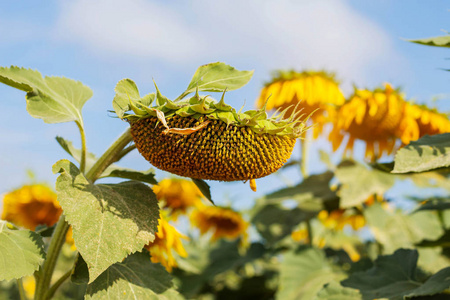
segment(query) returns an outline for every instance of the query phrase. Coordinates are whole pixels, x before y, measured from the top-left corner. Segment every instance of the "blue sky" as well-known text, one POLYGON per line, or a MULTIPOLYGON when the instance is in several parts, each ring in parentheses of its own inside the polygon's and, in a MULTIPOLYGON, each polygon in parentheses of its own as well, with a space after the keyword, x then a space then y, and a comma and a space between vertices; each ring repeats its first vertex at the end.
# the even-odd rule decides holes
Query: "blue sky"
MULTIPOLYGON (((197 1, 105 1, 74 0, 70 1, 0 1, 0 66, 16 65, 36 69, 45 75, 59 75, 79 80, 93 89, 95 95, 83 108, 89 150, 99 155, 126 129, 127 124, 109 115, 115 85, 121 78, 132 78, 143 93, 153 92, 152 77, 164 95, 173 98, 183 91, 197 67, 208 62, 223 61, 242 70, 256 70, 252 81, 240 90, 227 93, 227 102, 239 108, 245 100, 247 109, 251 109, 263 82, 269 79, 271 70, 283 68, 303 68, 324 69, 336 72, 347 95, 354 85, 371 88, 386 82, 403 87, 407 97, 421 103, 429 103, 434 96, 440 99, 436 104, 441 110, 450 110, 449 73, 438 69, 450 67, 446 50, 421 46, 406 42, 401 38, 421 38, 446 34, 441 30, 449 30, 450 6, 442 1, 355 1, 293 1, 239 0, 197 1)), ((58 134, 79 145, 79 137, 75 123, 46 124, 41 120, 30 118, 25 109, 24 93, 1 84, 0 94, 3 116, 0 121, 0 194, 26 183, 26 170, 31 168, 39 179, 53 184, 56 176, 51 173, 51 165, 58 160, 67 157, 53 138, 58 134)), ((251 199, 284 185, 278 174, 257 181, 259 189, 255 195, 242 182, 232 183, 211 182, 214 197, 223 204, 229 200, 237 207, 251 199)), ((123 161, 122 166, 144 170, 150 165, 135 151, 123 161)), ((312 147, 310 170, 315 173, 325 169, 317 158, 317 148, 329 150, 328 144, 323 140, 312 147)), ((290 182, 299 182, 300 176, 296 169, 284 174, 290 182)), ((158 178, 162 179, 166 174, 158 171, 158 178)))

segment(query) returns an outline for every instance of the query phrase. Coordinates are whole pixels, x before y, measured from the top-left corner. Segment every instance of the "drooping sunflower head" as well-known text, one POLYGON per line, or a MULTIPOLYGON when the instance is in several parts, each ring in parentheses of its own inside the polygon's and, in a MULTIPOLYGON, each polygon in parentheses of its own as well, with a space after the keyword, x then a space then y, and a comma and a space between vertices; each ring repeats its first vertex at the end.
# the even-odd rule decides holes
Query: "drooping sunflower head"
POLYGON ((191 181, 186 180, 182 179, 177 179, 174 178, 170 179, 165 179, 161 180, 158 184, 153 186, 153 190, 156 195, 158 200, 163 202, 163 207, 168 209, 171 211, 172 217, 176 217, 180 214, 185 214, 189 208, 194 207, 198 204, 201 200, 202 195, 197 186, 191 181))
POLYGON ((183 239, 188 240, 188 238, 182 234, 177 231, 165 218, 163 213, 161 212, 158 226, 158 230, 155 237, 155 240, 144 247, 151 253, 151 261, 154 263, 161 263, 165 267, 168 272, 171 272, 173 268, 177 266, 176 260, 172 252, 172 250, 182 257, 187 257, 187 253, 184 248, 181 240, 183 239))
POLYGON ((314 125, 314 137, 318 136, 322 130, 324 124, 328 122, 334 117, 336 108, 344 103, 345 99, 333 74, 322 71, 307 71, 303 72, 287 71, 278 71, 270 82, 261 90, 260 95, 256 102, 256 107, 263 107, 267 101, 266 107, 268 111, 272 109, 286 110, 286 116, 291 115, 295 107, 301 108, 303 118, 309 115, 314 125))
POLYGON ((47 186, 40 184, 35 184, 33 185, 25 185, 20 188, 5 194, 3 201, 3 209, 1 218, 8 221, 31 230, 35 230, 38 225, 42 225, 53 226, 58 220, 62 211, 57 199, 56 194, 47 186))
POLYGON ((365 141, 366 147, 365 157, 372 159, 379 157, 384 153, 390 154, 394 149, 399 132, 399 128, 402 121, 403 111, 405 104, 404 96, 399 92, 395 90, 387 83, 384 88, 378 88, 374 90, 360 89, 355 90, 355 92, 345 104, 340 107, 333 125, 333 129, 329 137, 332 142, 334 151, 340 146, 345 136, 348 136, 348 140, 346 150, 352 150, 355 140, 365 141))
POLYGON ((211 231, 213 232, 212 239, 215 240, 223 238, 234 239, 241 237, 245 243, 247 236, 247 230, 248 224, 239 213, 229 208, 214 206, 202 206, 192 212, 190 216, 191 223, 195 226, 199 228, 201 235, 211 231))
POLYGON ((410 141, 414 141, 425 135, 429 135, 440 134, 450 132, 450 123, 449 116, 443 113, 438 112, 437 109, 430 108, 425 105, 422 105, 407 103, 404 108, 404 122, 400 126, 399 132, 405 132, 401 137, 403 144, 409 144, 410 141))
POLYGON ((132 135, 137 149, 151 164, 160 169, 182 176, 200 179, 218 180, 222 181, 251 180, 271 174, 280 168, 291 155, 296 140, 306 129, 305 124, 293 115, 285 120, 281 115, 268 117, 265 108, 243 112, 238 112, 224 102, 225 91, 219 102, 208 96, 200 96, 197 91, 192 98, 172 101, 162 95, 156 86, 156 93, 140 97, 134 82, 127 79, 120 81, 116 88, 116 95, 113 105, 118 116, 130 123, 132 135))

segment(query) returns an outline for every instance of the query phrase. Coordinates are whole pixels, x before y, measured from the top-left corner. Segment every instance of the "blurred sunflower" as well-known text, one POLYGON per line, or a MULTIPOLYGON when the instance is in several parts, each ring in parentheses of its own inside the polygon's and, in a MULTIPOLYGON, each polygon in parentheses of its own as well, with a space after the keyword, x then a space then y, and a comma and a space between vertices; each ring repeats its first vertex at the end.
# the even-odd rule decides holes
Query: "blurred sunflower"
POLYGON ((346 225, 350 225, 354 230, 358 230, 365 226, 365 220, 363 215, 359 214, 349 214, 344 210, 338 209, 330 212, 324 210, 320 211, 317 217, 320 222, 327 228, 332 229, 337 231, 343 229, 346 225))
POLYGON ((35 230, 38 225, 42 225, 53 226, 58 220, 62 212, 61 208, 57 200, 56 194, 47 186, 40 184, 35 184, 31 185, 25 185, 18 189, 6 194, 3 199, 3 209, 1 218, 8 221, 31 230, 35 230))
POLYGON ((302 113, 301 118, 305 119, 312 114, 310 118, 314 125, 313 134, 315 139, 322 132, 324 124, 328 122, 334 117, 336 108, 344 103, 345 99, 333 74, 322 71, 321 72, 313 71, 298 72, 292 71, 278 71, 275 75, 271 82, 267 83, 261 91, 260 95, 256 102, 256 107, 262 108, 267 100, 266 109, 269 110, 273 109, 282 110, 287 109, 286 116, 290 116, 297 105, 297 111, 301 109, 302 113))
POLYGON ((165 218, 161 212, 158 226, 158 230, 155 237, 155 240, 144 247, 151 253, 151 261, 154 263, 161 263, 165 267, 168 272, 171 272, 173 268, 177 266, 176 261, 172 253, 172 249, 176 252, 182 257, 187 257, 187 253, 184 248, 181 239, 189 240, 187 239, 189 238, 180 233, 171 225, 168 222, 165 218))
POLYGON ((344 151, 348 152, 353 150, 354 140, 361 140, 365 142, 366 146, 365 157, 372 159, 378 158, 384 153, 391 154, 396 145, 397 138, 404 139, 410 133, 400 130, 400 125, 403 120, 403 114, 405 103, 404 96, 392 88, 390 84, 385 84, 385 88, 379 88, 372 91, 365 89, 361 90, 357 89, 354 94, 339 110, 335 119, 333 129, 329 136, 333 146, 333 150, 336 151, 342 143, 345 136, 349 137, 344 151))
POLYGON ((201 200, 202 195, 200 191, 196 185, 191 181, 186 180, 182 179, 164 179, 158 183, 158 185, 153 186, 153 190, 156 195, 158 200, 163 202, 163 207, 169 209, 172 218, 176 219, 179 214, 185 214, 188 208, 198 205, 201 200))
POLYGON ((402 144, 408 144, 412 141, 414 141, 425 135, 432 135, 450 132, 450 121, 447 114, 440 113, 435 109, 430 108, 424 105, 420 105, 407 103, 404 108, 405 121, 400 124, 400 132, 407 132, 402 137, 402 144))
POLYGON ((216 240, 222 238, 234 239, 241 237, 244 244, 247 238, 247 231, 248 224, 237 211, 236 212, 229 208, 214 206, 202 206, 191 213, 190 218, 192 224, 200 229, 200 233, 204 234, 212 229, 213 233, 212 240, 216 240))
POLYGON ((35 277, 33 276, 26 276, 22 278, 22 280, 23 288, 28 299, 33 299, 33 298, 35 294, 36 284, 35 277))

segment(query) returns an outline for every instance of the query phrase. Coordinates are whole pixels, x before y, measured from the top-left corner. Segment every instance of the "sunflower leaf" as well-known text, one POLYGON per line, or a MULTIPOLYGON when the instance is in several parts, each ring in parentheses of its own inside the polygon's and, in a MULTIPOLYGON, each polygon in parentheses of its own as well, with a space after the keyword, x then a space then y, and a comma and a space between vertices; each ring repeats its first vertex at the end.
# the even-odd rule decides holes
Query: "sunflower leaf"
POLYGON ((240 88, 247 84, 253 75, 253 71, 240 71, 232 67, 221 62, 215 62, 217 63, 212 63, 201 66, 197 69, 186 90, 182 95, 187 95, 190 93, 195 92, 197 88, 198 91, 217 92, 221 92, 235 90, 240 88))
POLYGON ((10 68, 0 67, 0 82, 26 92, 27 110, 32 117, 43 119, 45 123, 59 123, 63 122, 76 121, 82 124, 81 110, 86 101, 91 98, 93 94, 91 89, 78 81, 62 77, 43 77, 38 71, 11 66, 10 68))
POLYGON ((344 286, 359 289, 365 300, 372 299, 387 298, 397 300, 419 296, 435 295, 450 287, 450 267, 443 269, 429 278, 424 282, 418 279, 417 265, 418 253, 416 250, 404 249, 399 249, 394 254, 385 256, 379 256, 376 260, 372 268, 364 272, 356 272, 350 275, 349 278, 340 283, 344 286))
POLYGON ((110 299, 182 299, 178 292, 174 289, 171 276, 162 265, 151 263, 149 253, 144 250, 142 253, 138 252, 131 255, 122 262, 117 263, 111 266, 89 285, 86 292, 85 300, 110 299))
POLYGON ((440 36, 428 38, 421 39, 409 40, 407 41, 415 43, 429 46, 442 47, 450 47, 450 35, 445 35, 447 36, 440 36))
POLYGON ((18 230, 11 226, 6 221, 0 220, 0 243, 1 247, 0 256, 0 280, 8 280, 16 278, 20 278, 24 276, 31 275, 38 269, 40 264, 44 261, 45 255, 44 248, 44 244, 40 235, 29 230, 18 230))
POLYGON ((346 287, 341 286, 338 282, 334 281, 332 281, 323 288, 317 295, 317 300, 361 300, 362 296, 358 290, 346 287))
POLYGON ((450 167, 450 133, 444 133, 431 136, 426 135, 418 140, 412 142, 398 151, 395 157, 395 165, 392 173, 422 172, 445 167, 450 167))
POLYGON ((134 81, 130 79, 121 79, 117 84, 115 88, 116 93, 113 102, 113 108, 119 118, 124 117, 125 113, 131 109, 130 105, 130 101, 134 101, 141 104, 145 107, 147 107, 151 105, 155 98, 155 93, 148 94, 143 97, 140 96, 139 91, 134 81))
POLYGON ((159 216, 159 209, 156 197, 152 190, 144 184, 133 181, 122 182, 118 184, 91 184, 77 168, 76 166, 67 160, 60 160, 53 167, 54 173, 60 173, 56 185, 58 198, 67 220, 73 229, 73 236, 78 250, 88 265, 90 282, 94 281, 97 277, 111 265, 123 259, 131 253, 141 250, 145 245, 154 240, 159 216))
POLYGON ((341 198, 340 205, 341 208, 349 208, 363 203, 370 196, 374 194, 382 195, 386 191, 395 183, 395 176, 375 169, 370 170, 363 165, 355 162, 349 162, 350 164, 346 163, 339 166, 335 172, 337 178, 342 184, 342 186, 338 192, 338 194, 341 198))
POLYGON ((344 277, 343 273, 334 271, 332 267, 328 262, 324 254, 321 250, 313 248, 307 248, 288 252, 284 255, 280 270, 279 288, 275 299, 291 300, 298 299, 314 299, 317 294, 322 288, 326 284, 332 281, 340 280, 344 277))
POLYGON ((196 185, 204 196, 205 197, 214 205, 215 205, 214 201, 212 199, 210 188, 210 186, 203 180, 199 179, 191 178, 192 180, 196 185))

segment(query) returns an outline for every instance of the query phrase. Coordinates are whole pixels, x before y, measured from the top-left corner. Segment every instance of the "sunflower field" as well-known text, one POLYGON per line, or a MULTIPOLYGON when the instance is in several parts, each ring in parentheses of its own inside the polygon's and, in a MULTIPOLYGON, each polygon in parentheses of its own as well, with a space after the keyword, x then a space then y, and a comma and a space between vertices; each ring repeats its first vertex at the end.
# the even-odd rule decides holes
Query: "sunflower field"
MULTIPOLYGON (((81 148, 61 136, 55 138, 69 159, 56 159, 52 169, 58 178, 51 184, 32 179, 3 195, 0 225, 0 299, 280 299, 285 300, 450 299, 450 120, 448 114, 433 107, 416 104, 399 88, 385 82, 372 89, 355 86, 353 92, 347 95, 342 92, 337 74, 324 70, 279 70, 263 85, 252 110, 237 109, 227 104, 228 93, 241 88, 250 81, 254 71, 242 71, 219 61, 198 67, 185 90, 175 100, 164 96, 155 82, 153 93, 141 95, 134 80, 124 79, 117 83, 110 113, 126 130, 99 156, 88 151, 82 107, 94 94, 85 84, 65 77, 43 76, 38 71, 13 66, 0 68, 0 82, 25 93, 27 112, 48 124, 75 122, 80 134, 81 148), (215 196, 207 181, 243 181, 248 189, 258 191, 258 179, 267 176, 290 177, 285 186, 253 200, 251 208, 240 210, 214 203, 215 196), (164 178, 157 180, 154 168, 142 172, 128 168, 120 161, 132 151, 140 152, 144 168, 154 167, 164 172, 164 178), (331 144, 331 153, 321 151, 319 155, 327 170, 315 173, 309 158, 317 142, 331 144), (414 188, 414 197, 393 197, 391 191, 401 182, 407 182, 414 188)), ((412 42, 431 46, 450 47, 449 35, 412 42)))

